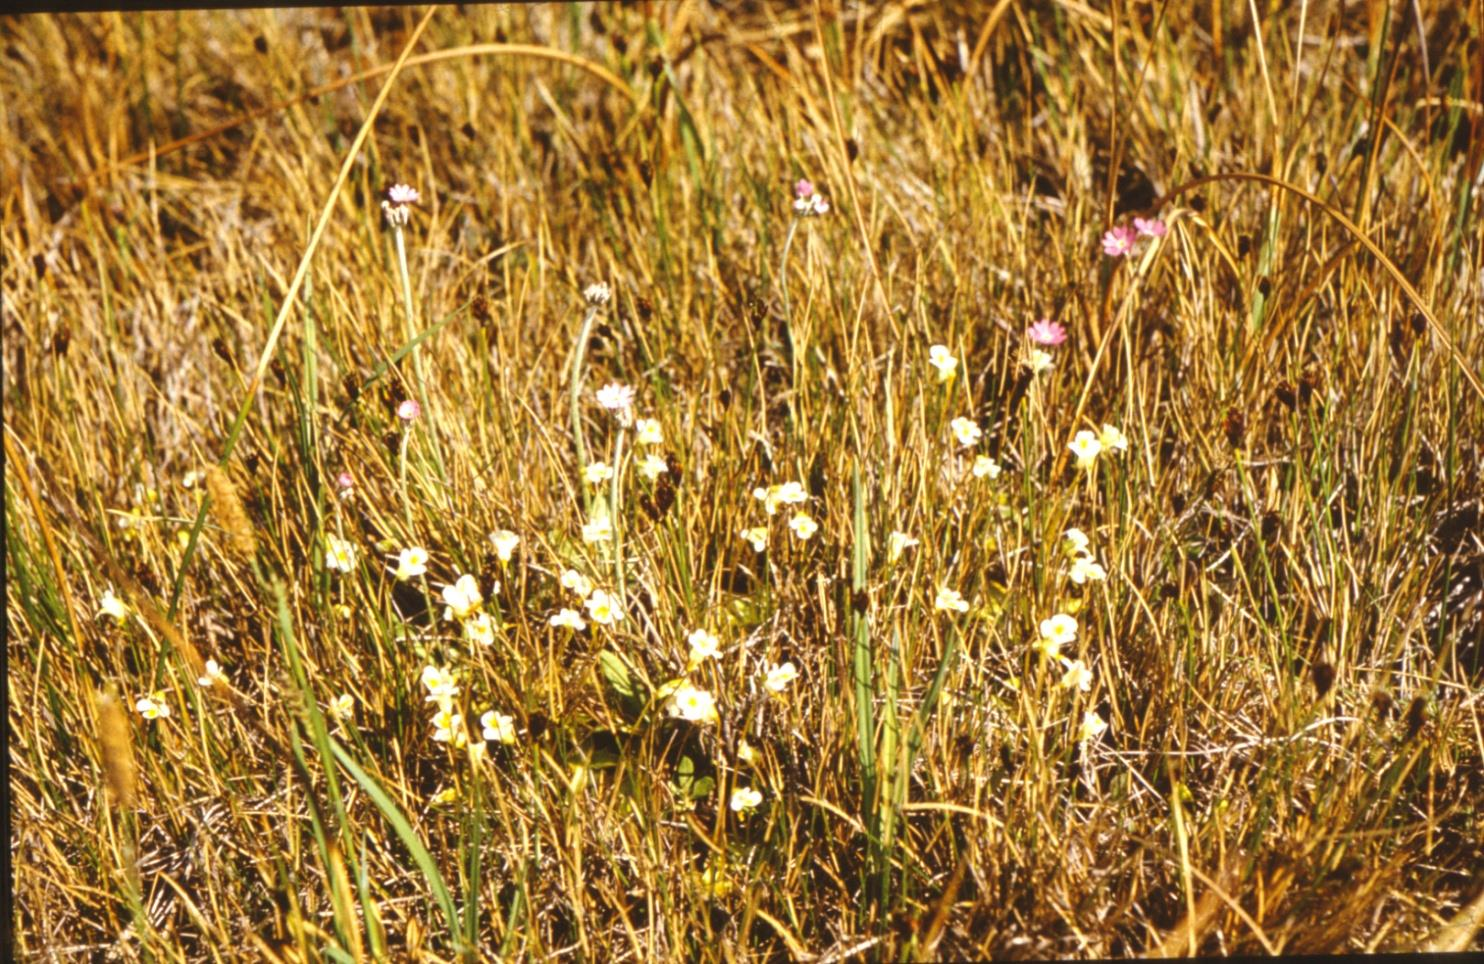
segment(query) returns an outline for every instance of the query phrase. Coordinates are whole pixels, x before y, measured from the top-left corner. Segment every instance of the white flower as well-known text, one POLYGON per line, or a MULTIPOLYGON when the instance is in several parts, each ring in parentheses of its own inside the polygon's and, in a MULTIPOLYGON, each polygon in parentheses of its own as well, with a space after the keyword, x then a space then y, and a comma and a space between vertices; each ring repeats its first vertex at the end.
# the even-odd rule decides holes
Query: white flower
POLYGON ((481 716, 482 735, 484 740, 510 745, 516 743, 516 733, 513 716, 491 710, 481 716))
POLYGON ((682 682, 671 694, 665 704, 668 715, 693 722, 711 723, 719 720, 714 698, 708 691, 696 687, 687 680, 682 682))
POLYGON ((435 728, 434 741, 450 743, 458 748, 464 746, 467 740, 467 734, 462 725, 463 720, 462 715, 445 706, 436 713, 432 721, 435 728))
POLYGON ((1054 367, 1054 360, 1051 354, 1042 349, 1032 348, 1028 353, 1025 363, 1034 375, 1040 375, 1054 367))
POLYGON ((690 648, 689 661, 692 666, 696 666, 708 658, 719 658, 719 641, 717 637, 704 629, 697 629, 690 633, 687 639, 690 648))
POLYGON ((781 664, 769 666, 765 674, 764 685, 765 689, 772 693, 781 694, 800 675, 792 662, 788 661, 781 664))
POLYGON ((100 610, 98 614, 110 616, 117 620, 122 621, 127 618, 131 611, 130 607, 117 596, 110 586, 104 592, 99 601, 100 610))
POLYGON ((654 482, 660 474, 668 473, 667 462, 661 457, 652 453, 646 455, 641 459, 637 468, 641 476, 650 482, 654 482))
POLYGON ((410 206, 420 201, 420 194, 408 184, 397 184, 388 189, 386 199, 380 204, 389 223, 398 229, 407 225, 410 219, 410 206))
POLYGON ((617 599, 601 589, 596 589, 588 596, 585 603, 590 618, 600 625, 611 625, 623 619, 624 615, 617 599))
POLYGON ((354 715, 355 704, 354 697, 349 693, 342 693, 328 704, 328 711, 332 718, 339 722, 349 721, 354 715))
POLYGON ((619 412, 627 411, 632 408, 634 397, 634 389, 626 385, 614 382, 606 385, 596 392, 596 398, 600 406, 608 411, 619 412))
POLYGON ((968 447, 976 445, 982 435, 982 431, 976 422, 968 418, 960 416, 953 419, 950 423, 951 432, 961 447, 968 447))
POLYGON ((218 682, 225 682, 226 678, 217 659, 208 659, 205 664, 203 675, 197 679, 198 685, 208 689, 218 682))
POLYGON ((919 545, 919 540, 902 531, 894 531, 889 534, 887 543, 888 551, 888 562, 894 564, 898 561, 906 549, 919 545))
POLYGON ((768 539, 768 528, 760 526, 741 530, 740 536, 751 544, 753 549, 759 553, 765 551, 768 539))
POLYGON ((790 529, 799 540, 807 540, 818 530, 818 524, 807 514, 800 512, 793 516, 788 523, 790 529))
POLYGON ((518 534, 506 529, 500 529, 490 534, 489 538, 493 545, 498 558, 502 562, 509 562, 520 540, 518 534))
POLYGON ((936 370, 938 382, 943 383, 949 381, 954 378, 957 370, 958 361, 945 345, 935 344, 929 348, 929 364, 936 370))
POLYGON ((605 305, 611 298, 611 290, 607 284, 602 282, 597 282, 584 289, 583 296, 588 305, 595 307, 605 305))
POLYGON ((587 577, 572 569, 567 569, 561 574, 560 581, 562 588, 570 590, 585 600, 593 590, 593 584, 587 577))
POLYGON ((780 505, 787 504, 801 504, 807 501, 808 495, 800 482, 791 481, 765 488, 759 487, 754 489, 753 494, 755 498, 764 502, 765 509, 770 516, 776 514, 780 505))
POLYGON ((394 205, 404 205, 415 204, 420 201, 420 193, 408 184, 395 184, 387 190, 387 200, 394 205))
POLYGON ((435 702, 446 706, 460 690, 452 674, 447 667, 436 667, 432 665, 425 665, 421 674, 421 681, 430 694, 425 698, 425 702, 435 702))
POLYGON ((1082 692, 1088 692, 1091 688, 1093 678, 1091 672, 1083 661, 1063 658, 1062 663, 1066 670, 1059 684, 1064 688, 1069 689, 1074 688, 1082 692))
POLYGON ((405 581, 425 574, 427 570, 428 554, 426 550, 420 547, 411 547, 400 551, 398 558, 398 564, 393 571, 396 579, 400 581, 405 581))
POLYGON ((582 526, 582 537, 585 543, 592 544, 611 540, 613 531, 611 522, 606 514, 593 519, 582 526))
POLYGON ((353 572, 356 562, 357 550, 353 544, 346 540, 341 539, 333 535, 326 535, 326 544, 325 565, 329 568, 346 573, 353 572))
POLYGON ((663 435, 660 424, 657 420, 649 418, 641 418, 636 421, 635 426, 636 439, 640 444, 651 445, 658 445, 663 443, 663 435))
POLYGON ((986 478, 993 480, 1001 474, 1001 468, 995 460, 985 455, 977 455, 971 469, 975 478, 986 478))
POLYGON ((1075 556, 1086 552, 1090 543, 1089 539, 1083 531, 1074 527, 1066 530, 1064 534, 1064 543, 1067 554, 1075 556))
MULTIPOLYGON (((459 620, 467 619, 484 601, 476 580, 472 575, 464 574, 452 585, 442 587, 441 596, 445 604, 444 620, 455 618, 459 620)), ((498 583, 494 588, 498 592, 498 583)))
POLYGON ((1107 729, 1107 724, 1095 712, 1089 711, 1084 714, 1080 725, 1078 739, 1080 743, 1095 740, 1107 729))
POLYGON ((1073 440, 1068 447, 1076 455, 1078 467, 1089 469, 1102 449, 1102 445, 1097 436, 1087 430, 1081 430, 1075 435, 1073 440))
POLYGON ((152 720, 169 717, 171 713, 169 706, 164 701, 164 692, 157 691, 147 696, 141 697, 135 704, 137 711, 147 720, 152 720))
POLYGON ((549 625, 555 628, 565 627, 580 632, 586 628, 586 623, 575 609, 563 608, 556 614, 550 617, 548 621, 549 625))
POLYGON ((601 460, 587 465, 584 471, 584 478, 587 483, 593 485, 598 485, 611 479, 614 473, 612 468, 601 460))
POLYGON ((1104 423, 1099 436, 1099 441, 1103 449, 1112 451, 1123 452, 1127 450, 1128 442, 1126 436, 1117 428, 1110 424, 1104 423))
POLYGON ((964 598, 959 591, 948 587, 941 587, 937 593, 934 604, 935 610, 943 611, 968 612, 969 604, 964 598))
POLYGON ((763 797, 761 793, 755 789, 746 787, 737 787, 730 796, 729 807, 734 812, 743 813, 754 809, 761 804, 763 797))
POLYGON ((1075 583, 1080 585, 1090 580, 1095 581, 1102 581, 1106 579, 1106 571, 1092 556, 1079 556, 1073 562, 1068 572, 1069 578, 1075 583))
POLYGON ((1076 638, 1078 627, 1076 619, 1070 615, 1062 613, 1058 613, 1040 623, 1040 633, 1043 638, 1053 640, 1062 645, 1070 643, 1076 638))
POLYGON ((1075 618, 1066 614, 1057 614, 1040 622, 1040 638, 1035 648, 1043 652, 1047 659, 1057 659, 1062 646, 1069 644, 1075 640, 1078 628, 1075 618))
POLYGON ((495 632, 495 625, 488 613, 480 612, 463 622, 463 629, 465 638, 482 646, 490 646, 494 642, 495 632))

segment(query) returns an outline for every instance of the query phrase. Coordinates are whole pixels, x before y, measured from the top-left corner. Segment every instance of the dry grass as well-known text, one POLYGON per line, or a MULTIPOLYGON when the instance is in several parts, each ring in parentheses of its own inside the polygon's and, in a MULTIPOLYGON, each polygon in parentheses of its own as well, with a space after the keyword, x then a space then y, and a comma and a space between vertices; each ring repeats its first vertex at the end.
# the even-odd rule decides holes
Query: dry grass
POLYGON ((540 6, 436 11, 335 192, 339 172, 422 12, 367 10, 25 17, 1 25, 9 785, 17 957, 48 959, 882 959, 1357 951, 1445 945, 1475 951, 1481 845, 1481 541, 1484 93, 1477 0, 1463 10, 1323 4, 993 4, 540 6), (586 451, 610 462, 620 433, 591 390, 624 381, 665 439, 647 448, 623 432, 619 483, 585 486, 569 406, 574 376, 586 451), (476 744, 484 710, 511 714, 515 743, 489 742, 484 760, 436 741, 421 673, 448 664, 476 744), (687 634, 714 631, 722 653, 688 674, 718 702, 717 723, 672 718, 658 688, 687 674, 687 634), (576 598, 556 578, 571 567, 618 596, 627 619, 574 634, 547 621, 576 598), (431 594, 468 572, 496 629, 488 646, 465 641, 431 594), (1086 693, 1032 649, 1042 619, 1075 613, 1086 693), (1104 256, 1099 236, 1134 216, 1162 216, 1170 231, 1128 259, 1104 256), (423 192, 404 237, 409 292, 379 200, 396 180, 423 192), (1130 444, 1081 471, 1066 450, 1076 431, 1118 425, 1130 444), (1029 322, 1051 316, 1070 332, 1042 376, 1024 368, 1029 322), (974 479, 949 421, 974 417, 1002 475, 974 479), (1083 529, 1107 581, 1072 584, 1061 533, 1083 529), (834 206, 824 218, 792 216, 792 182, 812 178, 834 206), (769 518, 752 489, 792 479, 810 498, 769 518), (397 582, 388 567, 410 545, 431 553, 427 577, 397 582), (581 527, 607 505, 619 538, 585 544, 581 527), (941 342, 959 359, 956 379, 939 385, 927 353, 941 342), (761 687, 766 668, 788 660, 800 675, 780 696, 761 687), (587 333, 583 288, 602 279, 614 288, 587 333), (359 550, 351 573, 326 567, 328 535, 359 550), (503 527, 522 540, 504 563, 487 536, 503 527), (968 612, 934 611, 941 586, 962 592, 968 612), (109 587, 133 609, 122 620, 97 613, 109 587), (820 524, 806 542, 784 524, 800 508, 820 524), (170 716, 147 720, 133 703, 157 691, 170 716), (763 794, 750 814, 726 805, 739 786, 763 794), (655 451, 670 465, 654 484, 636 470, 655 451), (1078 740, 1087 712, 1109 724, 1097 739, 1078 740), (770 524, 761 555, 737 533, 770 524), (354 698, 353 721, 327 712, 341 693, 354 698), (892 530, 920 541, 890 562, 892 530), (204 688, 206 659, 227 677, 204 688))

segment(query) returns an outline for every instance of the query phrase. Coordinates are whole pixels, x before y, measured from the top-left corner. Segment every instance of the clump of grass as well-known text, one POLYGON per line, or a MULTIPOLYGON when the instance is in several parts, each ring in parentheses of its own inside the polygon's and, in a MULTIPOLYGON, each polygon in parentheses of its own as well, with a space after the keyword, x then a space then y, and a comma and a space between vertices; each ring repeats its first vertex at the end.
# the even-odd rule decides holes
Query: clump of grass
POLYGON ((1484 650, 1479 149, 1467 23, 1450 13, 1241 9, 1030 7, 948 4, 828 10, 488 6, 412 19, 394 10, 25 18, 7 26, 4 250, 7 600, 17 954, 164 959, 811 958, 919 959, 1479 949, 1480 652, 1484 650))

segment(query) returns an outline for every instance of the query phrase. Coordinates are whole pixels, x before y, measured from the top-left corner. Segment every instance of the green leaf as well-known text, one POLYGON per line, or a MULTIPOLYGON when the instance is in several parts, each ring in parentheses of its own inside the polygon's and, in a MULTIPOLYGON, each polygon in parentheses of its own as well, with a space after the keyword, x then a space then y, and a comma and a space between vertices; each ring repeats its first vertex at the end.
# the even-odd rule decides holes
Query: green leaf
POLYGON ((618 654, 606 650, 598 655, 599 671, 618 697, 624 714, 631 720, 636 719, 643 711, 647 702, 647 688, 630 667, 618 654))
POLYGON ((715 788, 715 779, 711 776, 696 776, 697 766, 693 758, 687 755, 681 757, 676 766, 676 776, 674 784, 678 791, 694 800, 699 800, 711 794, 715 788))
POLYGON ((374 778, 361 769, 340 744, 329 737, 329 745, 338 762, 359 785, 380 811, 401 840, 427 882, 434 898, 443 911, 448 923, 450 939, 455 949, 461 952, 463 944, 457 912, 452 898, 436 863, 405 815, 374 778))

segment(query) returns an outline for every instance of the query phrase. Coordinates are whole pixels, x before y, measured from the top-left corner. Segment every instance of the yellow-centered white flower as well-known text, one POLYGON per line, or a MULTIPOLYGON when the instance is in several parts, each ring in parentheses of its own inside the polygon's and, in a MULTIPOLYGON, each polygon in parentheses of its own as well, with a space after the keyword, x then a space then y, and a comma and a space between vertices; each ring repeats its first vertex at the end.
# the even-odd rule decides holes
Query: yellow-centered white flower
POLYGON ((941 587, 937 592, 934 604, 935 611, 968 612, 969 604, 958 590, 947 587, 941 587))
POLYGON ((507 529, 500 529, 490 534, 489 538, 501 563, 508 563, 511 559, 514 551, 520 542, 519 535, 507 529))
POLYGON ((978 443, 982 435, 982 431, 974 420, 961 416, 953 419, 950 423, 950 429, 955 439, 961 447, 970 447, 978 443))
POLYGON ((938 383, 946 383, 955 377, 958 365, 958 360, 945 345, 935 344, 929 348, 929 364, 935 369, 938 383))

